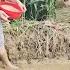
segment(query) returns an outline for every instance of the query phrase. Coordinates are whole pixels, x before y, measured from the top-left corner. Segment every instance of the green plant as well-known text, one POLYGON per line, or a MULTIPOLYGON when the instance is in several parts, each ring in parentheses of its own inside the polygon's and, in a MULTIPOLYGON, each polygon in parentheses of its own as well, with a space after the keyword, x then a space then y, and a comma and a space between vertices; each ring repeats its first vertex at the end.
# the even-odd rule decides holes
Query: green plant
MULTIPOLYGON (((38 21, 47 19, 51 19, 51 18, 55 19, 56 18, 55 7, 56 0, 23 0, 25 1, 21 1, 26 5, 27 9, 26 13, 24 14, 24 18, 30 20, 38 20, 38 21)), ((17 20, 16 20, 13 22, 12 23, 13 26, 17 26, 22 23, 21 21, 17 20)), ((23 18, 22 17, 22 19, 23 19, 23 18)))
POLYGON ((11 25, 14 26, 18 26, 22 24, 22 21, 20 20, 13 20, 15 21, 11 21, 11 25))
POLYGON ((25 18, 29 20, 43 20, 49 18, 55 18, 56 17, 55 8, 55 4, 56 0, 24 0, 24 4, 26 5, 27 9, 26 13, 25 14, 25 18))
POLYGON ((47 2, 46 1, 47 5, 48 16, 49 20, 50 18, 54 18, 55 20, 56 16, 55 9, 56 0, 46 0, 47 2))

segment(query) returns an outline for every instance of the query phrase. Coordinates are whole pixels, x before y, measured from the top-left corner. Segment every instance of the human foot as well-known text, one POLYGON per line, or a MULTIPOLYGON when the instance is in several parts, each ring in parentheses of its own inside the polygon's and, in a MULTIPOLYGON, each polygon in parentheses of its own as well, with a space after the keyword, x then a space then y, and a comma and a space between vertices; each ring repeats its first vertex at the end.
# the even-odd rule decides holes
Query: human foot
POLYGON ((7 69, 12 70, 19 70, 19 67, 15 66, 11 64, 9 64, 8 66, 7 64, 7 69))

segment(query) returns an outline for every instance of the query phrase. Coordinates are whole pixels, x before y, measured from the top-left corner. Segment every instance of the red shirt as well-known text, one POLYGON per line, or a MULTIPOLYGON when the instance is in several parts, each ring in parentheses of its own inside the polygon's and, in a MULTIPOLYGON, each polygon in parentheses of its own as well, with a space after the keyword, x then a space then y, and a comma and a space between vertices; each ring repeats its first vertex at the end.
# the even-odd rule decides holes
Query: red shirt
MULTIPOLYGON (((14 4, 13 6, 14 6, 14 8, 17 8, 19 10, 19 12, 14 12, 14 13, 12 11, 8 11, 8 10, 1 8, 1 10, 3 10, 8 16, 10 16, 10 18, 15 19, 19 18, 21 16, 22 13, 25 13, 26 9, 25 7, 20 6, 19 4, 18 5, 16 0, 0 0, 0 2, 5 1, 5 2, 7 1, 13 3, 14 4), (20 12, 21 11, 21 12, 20 12)), ((9 4, 9 3, 8 3, 9 4)))
POLYGON ((16 0, 0 0, 0 2, 5 1, 12 2, 16 2, 16 0))
POLYGON ((6 0, 4 1, 12 2, 16 2, 16 0, 6 0))

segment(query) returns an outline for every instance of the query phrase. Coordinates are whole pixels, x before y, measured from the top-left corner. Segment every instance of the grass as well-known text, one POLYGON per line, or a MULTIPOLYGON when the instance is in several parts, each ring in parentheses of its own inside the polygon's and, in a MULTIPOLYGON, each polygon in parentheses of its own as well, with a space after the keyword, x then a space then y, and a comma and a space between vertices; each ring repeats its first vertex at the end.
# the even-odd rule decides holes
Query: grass
POLYGON ((56 20, 58 22, 62 22, 66 23, 70 22, 70 7, 66 8, 64 8, 56 9, 56 17, 57 15, 56 20))

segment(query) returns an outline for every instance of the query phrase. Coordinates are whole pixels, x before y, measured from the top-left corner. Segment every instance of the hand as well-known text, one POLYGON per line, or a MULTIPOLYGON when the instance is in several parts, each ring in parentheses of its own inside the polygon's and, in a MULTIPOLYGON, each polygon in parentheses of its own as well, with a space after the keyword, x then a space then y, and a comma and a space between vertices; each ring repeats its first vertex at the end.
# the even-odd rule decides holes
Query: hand
POLYGON ((24 10, 25 13, 27 10, 24 4, 22 6, 24 10))
POLYGON ((9 22, 8 18, 10 17, 5 13, 5 12, 0 10, 0 19, 4 22, 9 22))
POLYGON ((23 8, 25 13, 27 9, 26 8, 24 4, 19 0, 17 0, 17 2, 23 11, 23 8))

